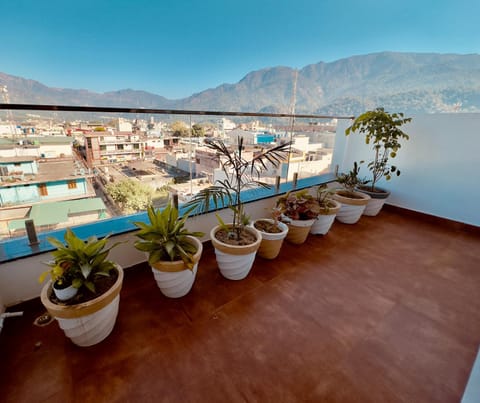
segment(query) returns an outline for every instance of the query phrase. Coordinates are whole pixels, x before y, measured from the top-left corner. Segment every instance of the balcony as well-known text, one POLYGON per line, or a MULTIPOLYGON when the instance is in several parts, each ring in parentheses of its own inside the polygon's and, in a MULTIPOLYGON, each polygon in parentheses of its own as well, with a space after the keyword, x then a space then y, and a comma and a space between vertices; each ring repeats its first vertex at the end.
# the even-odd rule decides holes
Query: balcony
POLYGON ((1 337, 0 353, 5 371, 0 382, 4 402, 49 401, 265 401, 458 402, 462 395, 476 354, 480 338, 480 277, 479 234, 427 219, 396 208, 388 208, 375 218, 364 217, 354 226, 336 223, 326 237, 311 236, 302 247, 286 244, 276 261, 257 260, 248 279, 238 282, 225 280, 218 272, 213 251, 207 246, 194 287, 189 295, 179 300, 170 300, 161 295, 145 263, 127 269, 116 328, 105 342, 90 348, 77 348, 67 340, 56 323, 43 327, 32 326, 34 319, 45 311, 37 299, 12 308, 25 311, 24 317, 7 319, 1 337))
MULTIPOLYGON (((411 139, 396 159, 403 175, 384 186, 392 190, 390 205, 375 218, 364 217, 354 226, 336 223, 326 237, 311 236, 303 246, 285 245, 276 261, 256 260, 250 276, 239 282, 224 280, 218 272, 213 251, 207 245, 192 292, 178 301, 164 298, 157 289, 143 255, 133 250, 131 229, 126 224, 132 217, 120 217, 78 228, 81 236, 119 232, 114 240, 127 240, 125 247, 115 249, 112 258, 127 268, 117 324, 108 339, 97 346, 81 349, 71 344, 55 323, 40 328, 31 324, 44 311, 37 298, 40 287, 35 281, 49 255, 37 249, 29 256, 3 263, 0 268, 0 299, 11 311, 24 310, 24 317, 6 319, 0 338, 0 353, 6 374, 0 382, 5 401, 160 401, 265 401, 458 402, 463 395, 480 344, 480 254, 480 216, 478 212, 479 190, 475 184, 480 117, 477 113, 416 116, 408 128, 411 139)), ((366 149, 360 136, 342 136, 348 122, 339 122, 331 164, 343 171, 365 156, 366 149)), ((277 197, 273 194, 249 204, 247 210, 255 218, 264 215, 277 197)), ((189 228, 208 232, 215 219, 212 213, 189 220, 189 228)), ((5 251, 9 257, 18 251, 18 243, 5 251)), ((299 181, 301 186, 308 186, 308 180, 299 181)))

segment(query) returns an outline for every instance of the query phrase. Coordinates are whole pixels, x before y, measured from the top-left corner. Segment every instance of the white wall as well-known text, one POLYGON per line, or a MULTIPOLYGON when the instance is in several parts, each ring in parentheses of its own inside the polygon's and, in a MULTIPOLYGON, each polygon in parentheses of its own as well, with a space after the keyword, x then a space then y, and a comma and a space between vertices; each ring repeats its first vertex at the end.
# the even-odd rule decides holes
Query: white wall
MULTIPOLYGON (((392 194, 389 199, 388 203, 405 208, 473 225, 480 226, 480 181, 479 177, 480 151, 480 114, 431 114, 414 116, 412 122, 404 126, 404 130, 410 137, 409 141, 404 142, 395 159, 390 161, 401 170, 401 176, 393 177, 391 181, 382 181, 379 185, 390 190, 392 194)), ((365 144, 363 135, 355 133, 347 137, 343 134, 351 121, 341 121, 338 125, 333 165, 339 163, 340 172, 349 170, 355 161, 366 160, 359 174, 367 176, 370 174, 366 165, 373 157, 373 151, 365 144)))

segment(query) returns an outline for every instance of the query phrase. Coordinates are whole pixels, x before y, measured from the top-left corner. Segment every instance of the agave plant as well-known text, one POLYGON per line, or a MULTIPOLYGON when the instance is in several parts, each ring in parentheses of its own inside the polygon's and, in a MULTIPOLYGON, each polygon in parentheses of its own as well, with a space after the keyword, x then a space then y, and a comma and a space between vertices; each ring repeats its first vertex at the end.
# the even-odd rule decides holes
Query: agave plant
POLYGON ((228 206, 233 212, 233 221, 229 229, 232 238, 239 240, 245 223, 246 216, 241 198, 242 191, 256 187, 269 188, 272 186, 260 181, 260 174, 267 169, 267 163, 271 163, 274 167, 278 167, 288 154, 291 143, 288 142, 263 150, 250 160, 243 158, 244 145, 242 137, 238 137, 235 147, 229 147, 220 139, 207 139, 203 142, 207 147, 215 151, 220 159, 221 167, 227 179, 217 181, 214 185, 200 191, 187 205, 193 207, 199 211, 208 211, 211 203, 217 208, 228 206))
POLYGON ((50 243, 57 248, 52 254, 54 260, 46 264, 52 268, 40 276, 39 281, 43 282, 49 273, 53 281, 60 284, 64 281, 71 282, 74 287, 78 289, 84 286, 92 292, 95 292, 95 280, 100 276, 111 276, 111 270, 115 268, 115 264, 106 258, 113 247, 117 246, 120 242, 116 243, 107 249, 108 236, 100 240, 93 236, 84 241, 77 237, 69 227, 64 234, 65 245, 54 237, 46 238, 50 243))
POLYGON ((182 218, 179 217, 178 209, 174 207, 170 203, 162 210, 158 209, 156 212, 152 205, 147 208, 147 212, 150 223, 138 222, 133 222, 140 230, 135 234, 140 240, 135 242, 135 247, 139 250, 149 253, 148 263, 152 265, 159 261, 170 261, 183 260, 185 264, 189 269, 193 269, 194 263, 192 257, 195 253, 196 249, 194 245, 188 241, 188 236, 201 237, 205 234, 201 232, 189 232, 184 226, 189 214, 193 209, 193 207, 186 211, 182 218))
POLYGON ((354 195, 355 189, 359 186, 367 184, 370 181, 359 178, 360 165, 365 161, 360 161, 360 164, 355 161, 352 169, 347 173, 343 173, 337 176, 336 180, 344 187, 346 193, 350 196, 354 195))

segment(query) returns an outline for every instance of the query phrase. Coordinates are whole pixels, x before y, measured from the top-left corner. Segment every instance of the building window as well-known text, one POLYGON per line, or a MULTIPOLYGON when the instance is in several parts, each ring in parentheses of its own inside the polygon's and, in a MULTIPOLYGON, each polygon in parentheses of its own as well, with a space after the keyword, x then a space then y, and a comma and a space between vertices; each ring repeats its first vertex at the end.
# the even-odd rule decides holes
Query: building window
POLYGON ((47 185, 44 183, 38 185, 40 196, 48 196, 48 194, 47 185))
POLYGON ((72 181, 68 181, 68 189, 76 189, 77 187, 77 182, 73 180, 72 181))

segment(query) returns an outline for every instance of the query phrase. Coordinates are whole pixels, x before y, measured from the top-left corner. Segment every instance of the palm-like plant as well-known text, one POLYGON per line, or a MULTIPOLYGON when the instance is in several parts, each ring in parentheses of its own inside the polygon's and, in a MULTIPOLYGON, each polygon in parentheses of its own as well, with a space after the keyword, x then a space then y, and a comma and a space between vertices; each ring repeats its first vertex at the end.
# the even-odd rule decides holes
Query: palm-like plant
POLYGON ((244 225, 244 217, 246 216, 241 198, 241 192, 245 190, 257 187, 266 188, 270 188, 270 185, 259 180, 261 172, 267 170, 267 163, 271 163, 274 167, 278 167, 285 158, 289 151, 291 143, 287 142, 264 150, 249 160, 245 159, 243 155, 244 148, 243 143, 243 137, 238 137, 236 146, 231 148, 226 145, 221 139, 206 139, 204 143, 208 148, 214 150, 220 159, 220 163, 226 179, 217 181, 214 185, 200 191, 187 205, 195 208, 200 211, 208 211, 211 203, 217 208, 228 206, 233 212, 233 222, 230 228, 231 234, 236 240, 240 239, 240 235, 244 225))
POLYGON ((108 241, 108 236, 100 240, 93 236, 84 241, 77 237, 69 227, 64 234, 65 245, 54 237, 46 238, 50 243, 57 248, 52 254, 54 260, 46 264, 52 268, 40 276, 39 281, 43 282, 46 276, 50 274, 53 281, 61 284, 64 280, 70 282, 74 287, 78 289, 84 286, 92 292, 95 292, 95 280, 100 276, 111 276, 111 270, 116 267, 112 261, 106 260, 111 249, 121 242, 116 243, 109 248, 105 248, 108 241))
POLYGON ((205 234, 201 232, 189 232, 184 226, 189 214, 194 208, 190 208, 180 219, 178 210, 169 203, 163 210, 158 209, 156 212, 152 205, 147 208, 147 212, 150 223, 138 222, 133 222, 140 230, 135 234, 140 240, 135 242, 135 247, 139 250, 149 253, 148 264, 153 265, 159 261, 170 261, 183 260, 187 268, 192 269, 194 265, 193 256, 196 251, 196 247, 188 240, 188 236, 201 237, 205 234))

